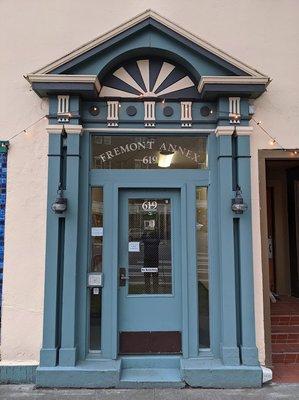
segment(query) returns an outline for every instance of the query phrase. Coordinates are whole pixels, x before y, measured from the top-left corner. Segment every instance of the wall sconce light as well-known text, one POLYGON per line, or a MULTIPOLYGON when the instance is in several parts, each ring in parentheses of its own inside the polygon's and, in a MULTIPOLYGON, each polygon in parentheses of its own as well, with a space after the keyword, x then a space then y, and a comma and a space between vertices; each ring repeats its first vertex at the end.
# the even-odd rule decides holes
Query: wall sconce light
POLYGON ((63 192, 61 183, 60 182, 57 192, 57 197, 55 201, 52 205, 51 207, 52 211, 56 214, 61 214, 65 212, 67 208, 67 199, 63 196, 63 192))
POLYGON ((159 152, 158 165, 160 167, 165 168, 170 167, 174 154, 174 152, 172 152, 163 150, 159 152))
POLYGON ((243 198, 241 189, 239 185, 237 185, 236 188, 235 192, 235 196, 232 200, 232 204, 231 207, 232 211, 236 214, 242 214, 248 209, 248 205, 245 203, 243 198))

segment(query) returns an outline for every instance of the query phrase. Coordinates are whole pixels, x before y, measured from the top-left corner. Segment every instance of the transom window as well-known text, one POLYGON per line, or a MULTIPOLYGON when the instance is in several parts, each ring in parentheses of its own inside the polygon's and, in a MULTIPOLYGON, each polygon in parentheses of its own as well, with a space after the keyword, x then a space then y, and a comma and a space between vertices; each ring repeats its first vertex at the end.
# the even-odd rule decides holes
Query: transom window
POLYGON ((203 169, 207 167, 207 157, 206 153, 207 147, 207 136, 196 137, 192 136, 155 136, 151 137, 145 136, 92 136, 92 168, 97 169, 155 169, 159 168, 178 169, 203 169))

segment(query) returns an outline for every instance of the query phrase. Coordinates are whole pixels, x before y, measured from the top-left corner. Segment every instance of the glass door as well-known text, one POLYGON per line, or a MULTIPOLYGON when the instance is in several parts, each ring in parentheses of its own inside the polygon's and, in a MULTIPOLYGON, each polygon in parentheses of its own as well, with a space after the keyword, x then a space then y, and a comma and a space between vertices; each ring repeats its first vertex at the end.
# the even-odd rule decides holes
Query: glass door
POLYGON ((124 354, 168 354, 181 352, 181 290, 180 231, 180 210, 179 206, 180 194, 178 190, 121 190, 119 198, 120 209, 119 218, 119 240, 120 244, 119 257, 119 353, 124 354))

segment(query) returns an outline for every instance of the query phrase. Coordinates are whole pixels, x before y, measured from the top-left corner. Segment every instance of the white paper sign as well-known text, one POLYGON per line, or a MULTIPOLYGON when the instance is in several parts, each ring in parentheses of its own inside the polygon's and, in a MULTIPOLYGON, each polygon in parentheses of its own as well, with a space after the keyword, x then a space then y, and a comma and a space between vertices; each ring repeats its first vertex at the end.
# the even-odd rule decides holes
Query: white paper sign
POLYGON ((140 243, 138 242, 129 242, 129 252, 140 252, 140 243))
POLYGON ((99 237, 103 236, 103 227, 92 227, 91 232, 91 236, 95 237, 99 237))
POLYGON ((141 270, 142 273, 156 273, 158 272, 158 268, 156 267, 142 267, 141 270))
POLYGON ((102 273, 90 273, 88 276, 88 286, 92 286, 91 287, 95 286, 99 287, 103 286, 103 277, 102 273))

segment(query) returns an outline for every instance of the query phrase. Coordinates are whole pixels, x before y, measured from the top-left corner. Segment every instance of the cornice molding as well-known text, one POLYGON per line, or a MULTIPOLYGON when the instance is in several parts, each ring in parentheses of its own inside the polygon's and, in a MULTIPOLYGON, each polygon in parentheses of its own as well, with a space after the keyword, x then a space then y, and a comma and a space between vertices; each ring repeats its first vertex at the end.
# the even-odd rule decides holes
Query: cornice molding
POLYGON ((95 75, 70 75, 48 74, 50 75, 42 74, 29 74, 25 76, 25 77, 31 85, 34 83, 90 83, 94 84, 97 91, 99 93, 101 89, 101 86, 97 76, 95 75))
POLYGON ((48 125, 46 129, 49 134, 61 134, 63 130, 68 134, 82 134, 83 130, 83 129, 82 125, 78 125, 62 124, 54 124, 52 125, 48 125))
POLYGON ((235 127, 233 126, 217 126, 215 130, 216 137, 223 136, 232 136, 235 130, 235 127))
POLYGON ((244 76, 202 76, 198 85, 198 90, 200 94, 203 90, 205 85, 208 84, 227 84, 240 85, 240 84, 244 85, 249 85, 258 84, 265 85, 267 86, 270 82, 270 78, 268 77, 244 76))
POLYGON ((150 18, 158 22, 184 37, 199 46, 240 69, 252 76, 270 79, 268 77, 255 69, 235 58, 192 33, 150 9, 149 9, 144 12, 125 22, 117 27, 77 48, 66 55, 52 62, 28 75, 37 74, 47 74, 64 64, 74 59, 105 42, 128 29, 149 18, 150 18))
POLYGON ((52 124, 54 125, 48 125, 46 128, 46 132, 47 130, 48 134, 61 134, 63 129, 64 124, 54 124, 56 125, 52 124))
POLYGON ((83 126, 81 125, 70 125, 66 124, 65 123, 64 128, 67 134, 82 134, 83 130, 83 126))
POLYGON ((236 132, 237 136, 250 136, 253 132, 253 127, 249 126, 237 126, 236 128, 236 132))

